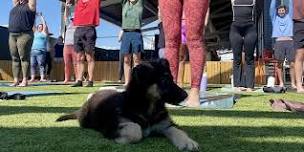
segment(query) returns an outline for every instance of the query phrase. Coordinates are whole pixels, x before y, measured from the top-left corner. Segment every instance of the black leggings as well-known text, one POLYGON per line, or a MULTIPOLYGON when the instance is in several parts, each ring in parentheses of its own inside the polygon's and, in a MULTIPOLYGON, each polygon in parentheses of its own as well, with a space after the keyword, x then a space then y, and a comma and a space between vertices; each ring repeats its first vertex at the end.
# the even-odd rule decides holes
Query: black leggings
POLYGON ((48 52, 46 54, 46 65, 47 69, 46 67, 47 71, 46 69, 46 75, 49 77, 51 73, 52 67, 52 59, 51 54, 52 53, 48 52))
POLYGON ((233 22, 231 26, 230 33, 230 37, 229 35, 231 45, 233 52, 233 77, 234 87, 239 87, 254 88, 255 69, 254 58, 254 51, 256 46, 257 36, 257 31, 256 26, 254 22, 250 22, 244 23, 233 22), (245 53, 245 62, 244 71, 242 71, 242 67, 241 63, 242 53, 243 49, 245 53), (245 81, 242 85, 243 78, 242 73, 246 74, 245 75, 245 81))

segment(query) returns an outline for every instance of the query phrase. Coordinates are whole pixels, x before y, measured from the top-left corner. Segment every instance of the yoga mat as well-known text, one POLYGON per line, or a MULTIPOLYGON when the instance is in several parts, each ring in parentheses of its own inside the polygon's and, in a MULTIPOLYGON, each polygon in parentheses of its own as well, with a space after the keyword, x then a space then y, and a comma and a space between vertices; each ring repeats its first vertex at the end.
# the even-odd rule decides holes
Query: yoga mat
POLYGON ((19 93, 24 95, 28 97, 30 96, 34 96, 49 95, 64 94, 63 92, 57 91, 11 91, 7 92, 8 94, 9 95, 13 95, 19 93))
POLYGON ((212 93, 202 92, 204 93, 200 93, 200 107, 203 109, 229 109, 233 108, 233 106, 235 102, 235 96, 232 94, 216 93, 212 93))
MULTIPOLYGON (((231 109, 235 103, 236 96, 234 94, 222 93, 205 92, 201 92, 200 95, 200 107, 197 108, 204 109, 231 109)), ((166 104, 166 107, 171 108, 188 108, 185 104, 185 102, 183 102, 179 104, 181 105, 176 105, 166 104)))

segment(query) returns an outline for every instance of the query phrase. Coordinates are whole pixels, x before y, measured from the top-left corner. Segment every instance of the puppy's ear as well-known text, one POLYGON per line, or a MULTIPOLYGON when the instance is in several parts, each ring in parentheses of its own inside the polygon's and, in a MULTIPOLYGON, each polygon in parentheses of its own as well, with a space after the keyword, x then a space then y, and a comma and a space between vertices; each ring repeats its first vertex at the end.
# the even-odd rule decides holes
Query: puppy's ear
POLYGON ((143 81, 142 78, 143 78, 143 74, 141 73, 144 73, 139 71, 142 71, 141 65, 139 65, 137 66, 132 69, 131 76, 131 80, 130 80, 131 82, 136 84, 137 85, 141 84, 139 83, 143 81))
POLYGON ((139 69, 138 71, 138 66, 137 66, 133 68, 131 74, 131 78, 133 81, 137 81, 141 78, 139 78, 139 72, 138 74, 139 69))
POLYGON ((146 86, 151 84, 151 83, 155 78, 154 68, 151 64, 147 64, 143 63, 139 65, 138 65, 132 69, 130 83, 132 83, 138 86, 146 86))

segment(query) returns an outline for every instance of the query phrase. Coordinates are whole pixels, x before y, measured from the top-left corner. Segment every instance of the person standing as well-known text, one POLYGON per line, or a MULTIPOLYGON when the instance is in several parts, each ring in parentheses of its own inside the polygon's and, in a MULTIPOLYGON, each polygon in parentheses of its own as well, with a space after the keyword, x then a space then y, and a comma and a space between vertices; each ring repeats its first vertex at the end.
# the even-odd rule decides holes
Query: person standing
POLYGON ((97 39, 96 31, 95 27, 99 25, 100 21, 100 0, 78 0, 76 3, 73 23, 76 28, 74 35, 74 48, 77 54, 77 68, 78 66, 77 75, 77 81, 71 86, 74 87, 79 87, 83 86, 82 77, 83 79, 84 71, 84 62, 86 58, 86 60, 88 64, 88 77, 89 75, 88 82, 86 86, 87 87, 93 87, 93 76, 95 64, 94 53, 95 49, 96 37, 97 39))
POLYGON ((294 68, 295 52, 293 38, 293 4, 292 0, 289 0, 289 6, 287 7, 284 5, 280 5, 280 6, 276 8, 276 1, 278 0, 273 0, 271 1, 270 12, 270 16, 272 20, 273 29, 272 32, 272 36, 275 40, 274 49, 274 56, 278 63, 275 64, 276 71, 278 78, 280 87, 284 87, 284 84, 282 70, 282 66, 286 58, 287 60, 290 64, 290 70, 291 86, 292 88, 296 88, 295 81, 295 73, 294 68))
POLYGON ((63 51, 64 61, 64 74, 65 72, 64 82, 65 84, 69 82, 71 79, 71 71, 73 65, 75 78, 76 78, 77 72, 77 65, 76 63, 77 55, 74 49, 74 35, 76 28, 73 23, 74 13, 74 0, 67 0, 65 6, 65 14, 64 14, 66 30, 65 35, 64 47, 63 51))
POLYGON ((122 25, 123 33, 121 41, 121 47, 120 52, 123 56, 124 64, 124 69, 125 85, 127 85, 130 79, 131 66, 132 64, 131 62, 133 57, 134 66, 136 66, 140 63, 141 59, 141 51, 142 53, 144 49, 143 46, 143 41, 141 32, 141 28, 143 11, 143 0, 122 0, 122 25))
POLYGON ((233 82, 234 86, 237 91, 244 91, 251 92, 254 87, 255 73, 254 51, 255 51, 257 39, 257 26, 256 28, 257 19, 260 15, 263 7, 262 6, 263 1, 253 0, 231 0, 233 15, 233 20, 231 25, 229 37, 233 53, 233 82), (242 84, 242 53, 243 49, 245 53, 245 57, 244 74, 246 75, 245 80, 246 80, 245 84, 242 84))
POLYGON ((185 104, 190 107, 196 107, 200 106, 199 98, 200 86, 201 79, 204 66, 205 62, 205 45, 203 37, 204 23, 208 7, 208 0, 170 0, 170 3, 166 0, 160 0, 159 2, 160 6, 162 19, 164 27, 165 38, 166 42, 165 55, 168 60, 170 64, 171 73, 173 77, 175 82, 177 82, 179 60, 178 57, 179 56, 178 51, 180 47, 181 37, 181 26, 182 12, 184 11, 187 18, 186 23, 186 33, 187 45, 189 49, 189 55, 191 70, 191 87, 188 98, 185 104))
POLYGON ((294 42, 296 51, 295 64, 296 84, 298 94, 299 93, 304 93, 304 89, 302 85, 303 72, 304 52, 304 1, 302 0, 294 0, 293 10, 294 12, 293 16, 294 24, 294 42))
POLYGON ((32 29, 35 21, 36 9, 36 0, 13 0, 13 4, 14 6, 9 15, 9 47, 12 60, 12 68, 14 83, 10 86, 18 86, 23 87, 29 85, 27 80, 29 76, 30 55, 33 39, 33 33, 32 29), (22 81, 19 85, 19 78, 20 70, 22 70, 22 81))
POLYGON ((32 47, 31 56, 31 78, 30 82, 33 82, 35 79, 36 67, 37 63, 39 68, 40 74, 40 81, 46 81, 46 76, 45 78, 46 72, 45 68, 46 60, 47 49, 48 33, 48 28, 45 20, 41 13, 36 14, 39 16, 40 16, 42 24, 38 24, 34 34, 34 38, 32 47))

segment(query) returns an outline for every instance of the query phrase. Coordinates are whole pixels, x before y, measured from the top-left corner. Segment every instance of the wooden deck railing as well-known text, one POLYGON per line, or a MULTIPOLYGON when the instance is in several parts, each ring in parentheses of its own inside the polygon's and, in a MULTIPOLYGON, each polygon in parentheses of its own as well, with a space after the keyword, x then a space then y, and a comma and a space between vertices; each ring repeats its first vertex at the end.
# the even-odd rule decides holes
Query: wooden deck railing
MULTIPOLYGON (((232 74, 232 62, 225 62, 211 61, 207 61, 205 72, 206 70, 208 77, 208 83, 213 84, 230 84, 230 78, 232 74)), ((118 80, 118 71, 119 61, 97 61, 95 65, 94 78, 97 81, 101 81, 105 80, 114 81, 118 80)), ((0 80, 6 80, 11 81, 12 79, 11 65, 11 61, 5 60, 0 60, 0 80)), ((53 63, 53 69, 51 73, 50 79, 61 81, 64 79, 64 66, 62 62, 58 63, 53 63)), ((266 80, 265 75, 265 65, 257 63, 255 72, 256 78, 256 84, 265 84, 266 80)), ((186 63, 185 68, 185 72, 183 80, 184 80, 184 83, 191 83, 190 76, 191 78, 190 71, 190 67, 189 63, 186 63)))

